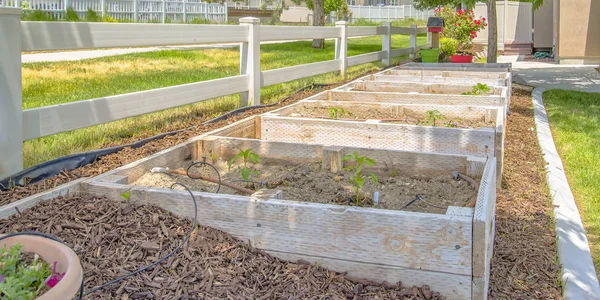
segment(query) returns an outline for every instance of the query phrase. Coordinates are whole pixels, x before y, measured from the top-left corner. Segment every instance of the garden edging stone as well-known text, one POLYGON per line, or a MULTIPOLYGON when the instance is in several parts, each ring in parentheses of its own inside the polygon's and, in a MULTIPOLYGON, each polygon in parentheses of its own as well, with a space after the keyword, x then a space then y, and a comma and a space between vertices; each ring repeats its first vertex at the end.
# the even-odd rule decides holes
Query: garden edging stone
POLYGON ((553 203, 557 238, 559 261, 562 266, 561 277, 564 298, 568 300, 600 299, 600 289, 583 224, 567 179, 562 162, 556 149, 549 125, 548 116, 543 103, 542 95, 546 88, 534 88, 532 95, 537 134, 542 152, 546 163, 547 179, 553 203))

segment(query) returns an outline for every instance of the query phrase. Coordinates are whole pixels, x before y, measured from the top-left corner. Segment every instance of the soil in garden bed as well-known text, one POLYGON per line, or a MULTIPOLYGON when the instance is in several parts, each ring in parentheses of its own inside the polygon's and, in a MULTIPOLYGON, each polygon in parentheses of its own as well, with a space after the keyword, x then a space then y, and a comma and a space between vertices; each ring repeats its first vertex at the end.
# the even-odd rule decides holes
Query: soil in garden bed
MULTIPOLYGON (((272 257, 219 230, 198 225, 187 244, 181 250, 157 266, 89 295, 84 299, 444 299, 439 293, 431 291, 428 286, 416 287, 402 287, 400 283, 390 283, 376 284, 370 281, 352 278, 303 261, 289 262, 272 257)), ((41 203, 21 213, 0 221, 0 232, 35 231, 51 234, 61 239, 79 255, 84 272, 86 291, 155 261, 177 247, 191 228, 191 221, 177 217, 157 207, 123 202, 118 202, 83 194, 65 199, 59 198, 41 203)))
POLYGON ((435 120, 426 118, 424 114, 420 115, 414 114, 404 114, 395 107, 384 108, 380 108, 364 106, 341 107, 329 106, 318 106, 319 104, 303 104, 294 108, 291 112, 283 115, 293 117, 318 118, 351 121, 382 120, 383 123, 444 127, 469 128, 495 127, 495 121, 485 121, 484 117, 468 119, 458 118, 449 118, 440 113, 435 120))
MULTIPOLYGON (((234 183, 239 186, 254 189, 266 188, 283 191, 283 199, 308 202, 348 205, 357 205, 365 207, 373 207, 394 210, 399 210, 445 214, 448 206, 466 206, 477 199, 477 191, 465 181, 452 179, 452 174, 431 179, 418 179, 396 175, 398 170, 373 172, 367 171, 361 172, 365 177, 365 183, 359 193, 359 203, 356 202, 354 185, 350 183, 350 179, 353 174, 353 170, 345 170, 335 174, 326 170, 322 170, 319 163, 291 165, 247 165, 258 173, 250 176, 251 183, 244 182, 240 172, 241 165, 233 166, 229 171, 226 164, 222 162, 215 164, 220 174, 222 181, 234 183), (376 206, 373 200, 375 191, 379 193, 379 202, 376 206), (374 173, 378 178, 376 184, 368 177, 374 173), (408 206, 405 206, 417 198, 417 194, 421 197, 408 206)), ((168 188, 177 181, 185 184, 196 191, 216 192, 217 185, 209 182, 180 175, 174 175, 148 172, 131 184, 135 185, 168 188)), ((208 167, 193 167, 189 172, 213 178, 217 178, 216 172, 208 167)), ((221 186, 220 193, 229 194, 240 194, 247 195, 230 188, 221 186)), ((183 169, 187 169, 191 162, 181 164, 183 169)))

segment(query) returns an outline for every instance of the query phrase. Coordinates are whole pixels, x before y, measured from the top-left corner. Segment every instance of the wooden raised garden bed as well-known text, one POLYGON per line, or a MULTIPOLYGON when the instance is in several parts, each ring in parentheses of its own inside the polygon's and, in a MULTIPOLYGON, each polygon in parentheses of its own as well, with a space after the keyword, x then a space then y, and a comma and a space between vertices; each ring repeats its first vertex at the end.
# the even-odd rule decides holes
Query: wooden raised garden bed
POLYGON ((384 81, 420 82, 425 83, 467 84, 473 85, 477 83, 486 84, 490 86, 508 86, 510 79, 510 74, 505 72, 476 72, 454 71, 424 70, 400 70, 392 69, 368 76, 367 79, 371 80, 384 81))
MULTIPOLYGON (((260 157, 261 172, 266 172, 268 166, 282 166, 290 170, 296 165, 308 164, 320 166, 320 172, 341 175, 351 162, 341 160, 344 155, 356 153, 372 158, 377 162, 375 166, 366 168, 364 172, 396 173, 387 177, 408 178, 425 181, 441 177, 450 179, 455 170, 474 179, 480 187, 473 192, 474 208, 454 206, 432 213, 390 209, 370 202, 360 206, 339 204, 334 200, 327 203, 319 203, 287 200, 290 196, 285 190, 263 189, 251 195, 226 194, 194 191, 199 203, 197 213, 201 223, 227 232, 279 258, 290 260, 303 260, 358 277, 378 281, 399 282, 408 285, 427 284, 450 299, 484 298, 489 281, 489 265, 493 246, 495 194, 495 159, 458 155, 435 154, 351 147, 331 147, 319 144, 266 141, 241 137, 216 136, 231 131, 232 127, 205 135, 102 175, 82 184, 83 191, 117 200, 122 199, 122 194, 129 192, 129 202, 157 205, 178 215, 186 217, 193 217, 192 202, 187 192, 140 185, 140 179, 156 167, 176 169, 196 161, 207 161, 217 166, 236 156, 239 150, 250 149, 260 157)), ((385 176, 380 176, 383 185, 392 185, 385 176)), ((240 136, 247 136, 252 130, 241 129, 240 136)), ((444 207, 453 201, 435 202, 444 207)), ((397 185, 405 184, 401 178, 397 185)), ((399 198, 407 195, 397 194, 399 198)), ((425 191, 423 196, 430 197, 425 191)))

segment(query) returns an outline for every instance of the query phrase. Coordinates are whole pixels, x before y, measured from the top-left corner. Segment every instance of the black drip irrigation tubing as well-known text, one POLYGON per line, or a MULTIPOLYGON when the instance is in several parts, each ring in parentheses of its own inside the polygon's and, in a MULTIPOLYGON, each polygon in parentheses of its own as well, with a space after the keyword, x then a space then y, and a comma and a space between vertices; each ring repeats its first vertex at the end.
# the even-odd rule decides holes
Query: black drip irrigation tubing
MULTIPOLYGON (((118 152, 127 147, 134 149, 138 148, 150 142, 174 135, 180 132, 196 128, 199 126, 197 125, 156 135, 133 143, 101 149, 78 153, 65 156, 44 162, 17 173, 4 179, 0 180, 0 191, 10 190, 15 186, 26 186, 44 180, 48 179, 65 171, 69 171, 92 163, 97 159, 104 156, 118 152)), ((331 86, 344 83, 345 82, 325 83, 314 83, 304 86, 288 96, 274 103, 242 107, 228 112, 220 116, 204 122, 201 124, 202 126, 214 123, 249 110, 275 106, 280 104, 286 101, 292 97, 306 90, 331 86)), ((366 75, 369 71, 351 79, 349 82, 366 75)), ((381 69, 384 70, 392 67, 392 66, 381 69)))

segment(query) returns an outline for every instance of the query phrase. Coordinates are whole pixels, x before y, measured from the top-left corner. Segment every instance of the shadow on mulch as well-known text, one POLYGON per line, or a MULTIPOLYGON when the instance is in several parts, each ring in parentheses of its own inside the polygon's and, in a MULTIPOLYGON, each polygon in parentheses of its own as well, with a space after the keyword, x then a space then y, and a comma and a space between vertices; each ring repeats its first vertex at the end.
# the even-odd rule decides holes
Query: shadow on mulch
POLYGON ((491 265, 490 297, 494 299, 562 299, 559 284, 559 274, 560 266, 557 262, 557 248, 554 227, 552 206, 545 178, 545 164, 536 134, 530 90, 514 87, 511 102, 511 113, 508 119, 503 180, 503 188, 497 193, 496 232, 494 254, 491 265))
MULTIPOLYGON (((234 238, 228 234, 212 228, 199 226, 183 249, 155 267, 91 294, 84 299, 324 299, 424 299, 433 300, 446 299, 427 287, 403 287, 399 284, 386 283, 378 284, 365 280, 353 279, 343 274, 301 261, 295 263, 279 260, 234 238)), ((158 207, 113 201, 89 195, 79 195, 65 199, 59 198, 41 203, 34 207, 0 222, 0 232, 35 231, 51 234, 60 238, 78 254, 84 271, 85 291, 140 268, 167 254, 178 246, 191 227, 191 220, 176 217, 158 207)))

